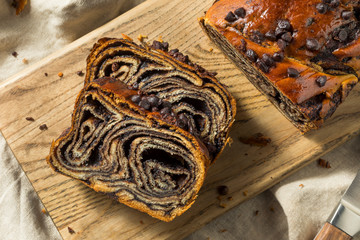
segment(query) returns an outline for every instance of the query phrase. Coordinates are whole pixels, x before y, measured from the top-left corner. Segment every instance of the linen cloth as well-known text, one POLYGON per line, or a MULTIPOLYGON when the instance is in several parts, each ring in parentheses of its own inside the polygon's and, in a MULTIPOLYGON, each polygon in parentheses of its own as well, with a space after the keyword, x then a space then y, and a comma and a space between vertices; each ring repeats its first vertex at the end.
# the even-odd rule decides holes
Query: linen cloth
MULTIPOLYGON (((360 166, 360 138, 359 136, 323 157, 330 162, 332 169, 324 169, 313 163, 276 186, 252 199, 232 209, 185 239, 243 239, 247 240, 268 239, 285 240, 312 239, 324 223, 332 211, 337 205, 341 196, 353 179, 360 166)), ((20 16, 15 16, 15 10, 10 7, 9 1, 0 0, 0 82, 51 53, 108 21, 142 1, 143 0, 100 0, 96 1, 74 0, 55 1, 37 0, 32 0, 20 16), (10 55, 14 50, 18 53, 17 57, 10 55), (28 64, 22 63, 24 58, 28 60, 28 64)), ((4 138, 0 134, 0 239, 24 239, 29 240, 62 239, 49 216, 41 213, 42 205, 27 178, 5 142, 4 138)))

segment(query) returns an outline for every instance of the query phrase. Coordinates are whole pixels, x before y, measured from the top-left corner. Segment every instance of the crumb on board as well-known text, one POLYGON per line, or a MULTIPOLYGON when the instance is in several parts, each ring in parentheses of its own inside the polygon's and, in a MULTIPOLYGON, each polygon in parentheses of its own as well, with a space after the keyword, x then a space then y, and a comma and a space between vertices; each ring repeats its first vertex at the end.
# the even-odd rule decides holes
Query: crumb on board
POLYGON ((229 198, 228 196, 228 201, 232 201, 233 199, 234 198, 230 196, 229 198))
POLYGON ((248 195, 248 191, 243 191, 243 195, 246 196, 248 195))
POLYGON ((327 169, 331 168, 331 166, 329 162, 330 161, 323 160, 325 159, 320 158, 319 160, 318 158, 318 165, 323 168, 327 168, 327 169))
POLYGON ((131 41, 132 41, 134 40, 127 35, 123 33, 121 33, 121 35, 123 38, 124 39, 131 41))
POLYGON ((213 50, 215 49, 211 48, 210 47, 209 52, 213 52, 213 50))
POLYGON ((304 185, 302 184, 299 185, 300 188, 304 188, 304 185))
POLYGON ((48 214, 46 210, 44 209, 46 208, 42 208, 41 210, 43 214, 47 215, 48 214))
POLYGON ((22 61, 24 64, 28 64, 28 60, 25 58, 24 57, 22 61))
POLYGON ((18 15, 22 12, 25 7, 27 3, 27 0, 12 0, 11 5, 12 7, 16 9, 16 15, 18 15))
POLYGON ((143 40, 145 39, 149 38, 147 37, 149 36, 145 35, 140 34, 138 37, 138 40, 141 42, 145 41, 143 40))
POLYGON ((145 223, 141 220, 140 219, 140 224, 144 224, 145 223))
POLYGON ((270 207, 270 211, 272 212, 276 212, 275 211, 274 207, 270 207))
POLYGON ((218 186, 217 189, 219 195, 227 195, 229 192, 229 188, 225 185, 220 185, 222 186, 218 186))
POLYGON ((221 229, 222 230, 218 231, 222 233, 227 232, 227 229, 221 229))
POLYGON ((233 140, 230 136, 228 139, 228 145, 230 148, 233 142, 233 140))
POLYGON ((226 204, 222 203, 221 203, 218 205, 222 208, 226 208, 228 206, 226 204))
POLYGON ((258 216, 259 212, 259 210, 256 210, 254 213, 255 216, 258 216))
POLYGON ((76 232, 70 227, 68 227, 68 232, 71 234, 75 234, 76 232))
POLYGON ((85 74, 81 71, 77 71, 76 74, 79 76, 83 76, 85 74))
POLYGON ((164 42, 161 34, 158 39, 159 42, 163 43, 164 42))
POLYGON ((59 72, 58 75, 59 77, 63 77, 63 73, 61 72, 59 72))
POLYGON ((47 78, 48 75, 49 74, 45 72, 44 74, 47 78))
POLYGON ((36 120, 32 117, 26 117, 25 119, 28 121, 34 122, 36 120))
POLYGON ((39 126, 39 129, 42 131, 44 131, 48 129, 47 125, 45 124, 43 124, 39 126))
POLYGON ((18 55, 18 54, 15 50, 13 53, 12 51, 12 56, 16 58, 18 55))
POLYGON ((271 143, 271 138, 263 135, 262 133, 257 133, 247 138, 241 137, 238 138, 241 143, 246 144, 252 146, 257 146, 262 147, 266 146, 271 143))

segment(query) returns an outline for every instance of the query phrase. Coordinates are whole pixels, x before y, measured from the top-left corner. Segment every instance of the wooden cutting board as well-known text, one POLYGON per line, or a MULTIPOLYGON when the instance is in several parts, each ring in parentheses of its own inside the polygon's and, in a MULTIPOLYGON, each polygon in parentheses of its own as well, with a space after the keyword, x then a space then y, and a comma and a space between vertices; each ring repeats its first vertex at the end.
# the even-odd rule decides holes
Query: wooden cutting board
POLYGON ((213 0, 150 0, 69 45, 3 83, 0 87, 0 129, 64 239, 178 239, 184 237, 234 206, 272 186, 302 167, 359 133, 360 127, 360 112, 359 108, 360 96, 360 85, 354 89, 346 101, 322 129, 303 135, 277 111, 223 55, 207 38, 198 25, 197 20, 211 5, 213 0), (189 55, 191 59, 212 71, 218 71, 218 80, 227 85, 237 100, 238 113, 231 134, 233 142, 225 151, 220 158, 209 170, 206 181, 197 200, 190 210, 170 223, 164 223, 114 201, 99 193, 93 191, 77 181, 53 172, 47 165, 45 161, 52 140, 58 137, 62 130, 69 126, 75 98, 83 85, 83 77, 79 77, 76 72, 85 69, 85 60, 93 44, 101 37, 120 37, 122 32, 135 39, 140 34, 148 35, 150 40, 160 37, 171 43, 171 47, 180 49, 189 55), (264 147, 256 147, 243 144, 237 138, 250 136, 257 133, 262 133, 272 139, 272 143, 264 147), (219 202, 216 188, 220 185, 228 185, 230 193, 219 202), (49 130, 41 131, 38 127, 45 123, 49 130), (72 227, 76 233, 71 235, 67 228, 72 227), (25 117, 34 117, 34 122, 26 121, 25 117), (57 77, 59 72, 64 73, 63 77, 57 77), (229 201, 227 196, 232 196, 233 200, 229 201))

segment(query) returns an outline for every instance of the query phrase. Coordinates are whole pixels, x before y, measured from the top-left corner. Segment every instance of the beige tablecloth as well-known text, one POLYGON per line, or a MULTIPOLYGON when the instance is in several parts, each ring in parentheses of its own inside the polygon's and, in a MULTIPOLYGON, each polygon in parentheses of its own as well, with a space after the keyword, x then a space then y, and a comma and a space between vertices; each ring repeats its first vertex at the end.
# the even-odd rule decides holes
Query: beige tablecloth
MULTIPOLYGON (((337 204, 342 194, 351 182, 360 166, 360 136, 323 157, 330 162, 332 169, 321 168, 315 162, 269 190, 231 210, 226 214, 216 219, 198 231, 190 235, 187 239, 256 239, 288 239, 295 240, 312 239, 337 204), (298 186, 303 183, 303 187, 298 186)), ((15 16, 14 9, 10 7, 9 1, 1 0, 0 16, 0 82, 51 53, 106 22, 141 1, 117 0, 106 0, 90 1, 74 0, 58 1, 32 0, 20 16, 15 16), (14 50, 19 54, 17 58, 11 55, 14 50), (22 62, 23 57, 28 60, 28 65, 22 62)), ((30 183, 6 144, 5 140, 0 135, 0 239, 24 239, 28 240, 39 239, 61 239, 59 234, 49 216, 41 213, 42 206, 30 183)))

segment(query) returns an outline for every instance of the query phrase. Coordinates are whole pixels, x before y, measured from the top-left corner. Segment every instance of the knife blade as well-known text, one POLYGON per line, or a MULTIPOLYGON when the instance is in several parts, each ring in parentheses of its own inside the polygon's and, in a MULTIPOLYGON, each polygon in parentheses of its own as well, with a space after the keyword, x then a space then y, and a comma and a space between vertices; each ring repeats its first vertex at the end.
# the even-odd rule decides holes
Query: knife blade
POLYGON ((340 203, 331 216, 329 220, 314 239, 317 240, 326 239, 330 240, 332 239, 336 240, 345 239, 350 239, 360 231, 360 170, 356 176, 354 180, 350 186, 346 191, 340 201, 340 203))

